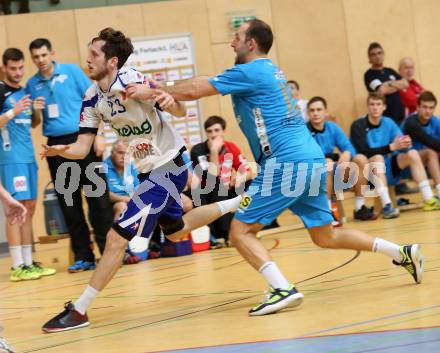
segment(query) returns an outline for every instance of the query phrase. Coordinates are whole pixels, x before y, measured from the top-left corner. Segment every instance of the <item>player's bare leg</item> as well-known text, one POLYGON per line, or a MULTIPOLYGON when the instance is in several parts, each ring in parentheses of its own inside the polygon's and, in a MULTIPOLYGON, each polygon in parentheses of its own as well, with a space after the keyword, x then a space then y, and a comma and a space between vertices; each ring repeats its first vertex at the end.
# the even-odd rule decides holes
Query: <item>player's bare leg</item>
POLYGON ((166 235, 167 238, 172 241, 179 241, 183 236, 187 234, 193 230, 203 226, 211 223, 225 214, 229 212, 233 212, 237 209, 239 205, 241 200, 241 195, 236 197, 228 200, 222 201, 207 205, 195 208, 184 214, 183 218, 184 224, 184 228, 172 234, 166 235))
POLYGON ((402 246, 377 237, 373 237, 366 233, 358 230, 342 228, 336 229, 329 225, 314 227, 309 229, 309 233, 313 242, 320 247, 332 249, 350 249, 360 251, 367 251, 380 253, 392 258, 394 264, 402 266, 411 274, 416 283, 421 283, 422 279, 424 264, 424 258, 421 252, 420 245, 416 244, 402 246))
MULTIPOLYGON (((111 229, 107 236, 106 246, 102 257, 87 287, 78 300, 73 304, 69 302, 66 304, 65 311, 47 322, 43 327, 43 331, 48 332, 57 332, 89 326, 89 322, 86 312, 88 308, 101 290, 103 290, 114 276, 119 268, 127 246, 128 240, 119 235, 115 230, 111 229)), ((207 224, 218 218, 228 212, 234 211, 238 208, 241 198, 239 195, 238 197, 197 208, 189 212, 183 217, 184 227, 177 232, 166 236, 176 240, 180 238, 183 234, 187 234, 192 230, 207 224)))
POLYGON ((249 310, 249 316, 258 316, 276 312, 288 306, 294 307, 302 303, 303 294, 299 293, 292 284, 290 284, 272 260, 269 253, 260 241, 256 237, 257 232, 263 228, 263 224, 248 224, 234 219, 231 225, 229 237, 232 243, 237 249, 244 259, 266 279, 270 286, 269 292, 263 302, 249 310))

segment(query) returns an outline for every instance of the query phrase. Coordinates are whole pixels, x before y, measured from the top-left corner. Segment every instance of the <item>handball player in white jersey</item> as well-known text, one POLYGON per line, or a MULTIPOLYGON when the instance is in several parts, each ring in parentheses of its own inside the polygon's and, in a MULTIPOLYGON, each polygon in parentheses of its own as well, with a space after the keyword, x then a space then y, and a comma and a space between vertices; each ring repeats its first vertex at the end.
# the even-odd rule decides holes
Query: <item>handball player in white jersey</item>
POLYGON ((88 326, 89 322, 86 311, 96 296, 111 280, 119 268, 128 242, 135 236, 149 237, 156 224, 160 225, 165 235, 171 240, 177 240, 194 229, 210 223, 224 214, 236 210, 240 202, 240 197, 196 208, 183 215, 180 199, 180 193, 187 183, 187 171, 181 156, 185 149, 182 139, 165 120, 161 119, 159 111, 165 111, 177 117, 183 117, 186 113, 184 105, 176 101, 167 93, 160 91, 153 99, 144 101, 126 98, 125 89, 129 84, 149 83, 143 74, 131 68, 121 68, 133 51, 131 40, 122 33, 111 28, 105 28, 91 42, 87 59, 90 78, 97 82, 86 91, 81 112, 79 137, 75 143, 68 145, 43 146, 42 157, 59 155, 68 159, 81 159, 86 156, 92 145, 101 120, 108 123, 122 140, 126 142, 139 172, 140 185, 136 190, 125 211, 109 232, 104 253, 86 289, 75 303, 67 302, 64 311, 47 322, 42 328, 44 332, 58 332, 88 326))

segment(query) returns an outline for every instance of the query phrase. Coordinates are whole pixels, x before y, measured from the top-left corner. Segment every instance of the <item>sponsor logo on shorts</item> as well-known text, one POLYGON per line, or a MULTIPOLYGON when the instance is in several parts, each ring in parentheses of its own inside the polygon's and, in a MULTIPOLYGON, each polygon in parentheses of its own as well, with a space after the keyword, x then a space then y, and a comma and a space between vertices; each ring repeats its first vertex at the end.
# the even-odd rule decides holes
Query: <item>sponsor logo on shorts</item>
POLYGON ((19 177, 14 177, 13 181, 15 192, 25 192, 28 190, 26 177, 24 176, 17 176, 19 177))
POLYGON ((240 208, 243 209, 247 209, 249 206, 252 200, 253 199, 249 196, 244 196, 241 201, 240 204, 240 208))

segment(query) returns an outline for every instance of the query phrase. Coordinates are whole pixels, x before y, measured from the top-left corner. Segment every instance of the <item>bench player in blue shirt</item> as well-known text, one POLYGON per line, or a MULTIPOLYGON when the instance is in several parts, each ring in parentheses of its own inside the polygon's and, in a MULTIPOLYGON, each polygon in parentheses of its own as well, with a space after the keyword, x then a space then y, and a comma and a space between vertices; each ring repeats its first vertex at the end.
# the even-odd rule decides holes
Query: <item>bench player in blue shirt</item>
POLYGON ((433 181, 436 188, 438 198, 440 198, 440 166, 439 162, 440 144, 440 118, 434 115, 434 112, 437 105, 437 99, 433 93, 425 90, 418 98, 417 105, 417 112, 406 119, 402 130, 411 137, 413 141, 413 148, 417 150, 433 181))
MULTIPOLYGON (((349 249, 378 252, 391 257, 396 265, 401 265, 410 272, 417 283, 421 283, 423 270, 423 258, 419 244, 400 246, 357 230, 335 229, 331 226, 332 218, 326 198, 326 172, 324 155, 308 130, 299 111, 295 109, 295 102, 292 98, 283 73, 267 56, 273 41, 272 29, 261 20, 252 20, 243 24, 237 31, 231 44, 236 54, 236 66, 212 78, 201 77, 169 83, 160 87, 178 100, 191 100, 218 94, 231 94, 236 118, 249 143, 256 161, 262 168, 243 199, 231 225, 230 239, 240 253, 254 268, 260 272, 270 285, 269 293, 263 302, 248 311, 251 316, 273 313, 286 307, 300 304, 303 297, 280 271, 263 245, 256 239, 256 233, 272 221, 285 209, 289 209, 301 217, 313 241, 322 248, 349 249), (295 186, 297 182, 303 186, 299 192, 295 186)), ((146 99, 157 94, 149 85, 136 84, 127 86, 127 95, 133 98, 146 99)))
POLYGON ((423 163, 417 151, 411 148, 412 144, 411 136, 403 135, 401 130, 393 120, 383 115, 386 107, 385 102, 385 97, 379 93, 374 92, 370 92, 367 101, 368 114, 358 119, 352 123, 350 135, 352 142, 358 153, 365 156, 371 162, 379 163, 386 166, 385 173, 379 173, 377 167, 371 171, 378 177, 377 190, 383 206, 382 216, 386 219, 391 218, 395 218, 399 216, 399 210, 392 207, 388 189, 388 185, 395 185, 403 174, 406 168, 410 169, 412 177, 418 185, 424 201, 423 209, 427 211, 440 210, 440 201, 435 198, 431 189, 423 163))
MULTIPOLYGON (((32 102, 24 88, 19 85, 24 75, 24 54, 17 48, 8 48, 3 55, 3 70, 5 74, 5 80, 0 82, 0 127, 1 131, 0 140, 0 179, 4 186, 14 199, 20 202, 27 210, 27 215, 24 224, 8 224, 6 228, 7 237, 12 261, 12 267, 10 273, 10 280, 14 282, 38 279, 42 277, 55 274, 56 270, 42 267, 32 259, 32 219, 35 209, 37 194, 37 165, 35 159, 30 129, 35 123, 32 118, 32 102)), ((40 100, 36 99, 34 104, 40 104, 40 100)))
MULTIPOLYGON (((340 193, 344 190, 334 190, 334 177, 345 177, 348 170, 344 166, 351 161, 358 166, 362 164, 363 156, 357 154, 353 146, 341 128, 334 122, 325 120, 327 113, 327 103, 325 99, 321 97, 314 97, 309 100, 307 106, 309 121, 307 125, 313 136, 321 148, 325 156, 327 164, 327 193, 329 205, 331 205, 331 198, 334 193, 340 193), (335 174, 336 169, 339 165, 341 170, 335 174), (339 153, 335 153, 336 147, 339 153)), ((356 205, 354 212, 354 220, 373 220, 377 218, 372 209, 366 207, 364 203, 360 205, 356 205)), ((365 184, 366 180, 363 173, 358 173, 358 179, 355 185, 355 195, 361 195, 361 190, 360 185, 365 184)), ((335 219, 334 226, 339 225, 339 220, 337 215, 333 214, 335 219)), ((340 185, 345 181, 342 179, 340 185)))

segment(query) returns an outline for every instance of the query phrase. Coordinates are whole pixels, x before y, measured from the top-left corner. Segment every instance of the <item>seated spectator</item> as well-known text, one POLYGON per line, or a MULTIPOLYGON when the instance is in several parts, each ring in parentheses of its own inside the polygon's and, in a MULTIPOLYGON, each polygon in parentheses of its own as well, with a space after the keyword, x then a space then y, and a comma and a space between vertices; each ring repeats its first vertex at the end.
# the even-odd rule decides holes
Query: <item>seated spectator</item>
MULTIPOLYGON (((240 188, 236 184, 238 171, 246 173, 243 182, 251 179, 252 175, 251 170, 240 150, 233 142, 224 140, 224 136, 226 127, 226 122, 221 116, 211 116, 204 122, 204 128, 208 139, 204 142, 194 145, 191 151, 191 160, 195 169, 198 164, 203 172, 200 176, 201 182, 201 188, 205 187, 206 181, 209 174, 215 177, 216 181, 215 186, 212 191, 207 194, 202 194, 201 201, 202 205, 228 199, 236 195, 234 187, 240 188)), ((221 238, 228 240, 229 227, 233 217, 233 213, 228 213, 210 224, 211 233, 214 237, 212 240, 212 247, 220 247, 216 239, 221 238)))
POLYGON ((408 81, 409 85, 408 87, 399 91, 402 103, 405 109, 405 116, 412 114, 417 111, 417 100, 419 96, 425 89, 414 79, 415 71, 415 65, 413 59, 406 57, 400 60, 399 67, 399 72, 402 77, 408 81))
POLYGON ((130 172, 127 174, 129 178, 125 178, 124 173, 124 161, 127 151, 127 147, 121 140, 117 140, 113 145, 111 155, 104 162, 108 168, 106 176, 109 186, 109 192, 110 200, 113 206, 114 218, 115 220, 119 218, 122 212, 125 210, 126 206, 130 199, 130 195, 139 184, 137 176, 138 174, 136 169, 133 164, 130 164, 130 172))
MULTIPOLYGON (((111 154, 104 162, 107 167, 107 171, 106 176, 109 187, 109 195, 113 208, 115 222, 125 210, 130 199, 130 195, 139 184, 137 171, 133 164, 130 164, 130 171, 125 176, 124 169, 124 162, 127 151, 127 146, 120 140, 118 140, 113 144, 111 154)), ((140 261, 139 257, 133 255, 127 247, 126 253, 123 260, 124 264, 134 264, 140 261)))
POLYGON ((433 194, 421 159, 416 150, 411 149, 412 143, 411 137, 407 135, 403 135, 400 129, 394 121, 390 118, 383 116, 385 109, 385 97, 379 93, 373 92, 369 94, 367 101, 368 114, 360 118, 353 123, 351 127, 351 140, 358 153, 365 156, 365 165, 360 167, 362 172, 367 165, 367 158, 369 162, 380 163, 386 167, 386 175, 378 171, 377 167, 373 166, 372 174, 376 176, 374 186, 376 187, 383 206, 383 218, 388 219, 398 217, 400 213, 397 208, 393 208, 390 197, 387 183, 396 184, 405 168, 409 167, 413 178, 417 182, 424 201, 424 210, 440 210, 440 201, 433 194))
POLYGON ((301 94, 298 82, 294 80, 288 80, 287 83, 291 90, 292 97, 297 100, 297 106, 300 110, 305 121, 307 122, 309 119, 307 113, 307 100, 301 99, 301 94))
POLYGON ((439 163, 440 141, 440 118, 433 115, 437 104, 437 100, 433 93, 425 90, 418 98, 417 109, 417 113, 408 117, 404 124, 403 131, 411 137, 413 141, 413 147, 418 151, 421 158, 435 184, 437 192, 437 195, 440 199, 440 167, 439 163))
MULTIPOLYGON (((328 115, 327 108, 327 103, 325 99, 321 97, 312 97, 307 104, 307 108, 309 119, 307 125, 313 136, 322 149, 326 159, 328 171, 327 176, 327 193, 329 206, 332 211, 336 209, 336 206, 332 204, 332 199, 334 192, 334 187, 333 182, 335 168, 343 163, 350 162, 352 159, 355 163, 360 156, 357 156, 354 148, 342 129, 334 122, 325 120, 328 115), (336 147, 339 153, 335 153, 336 147)), ((334 211, 333 216, 335 219, 334 226, 340 226, 340 221, 334 211)))

